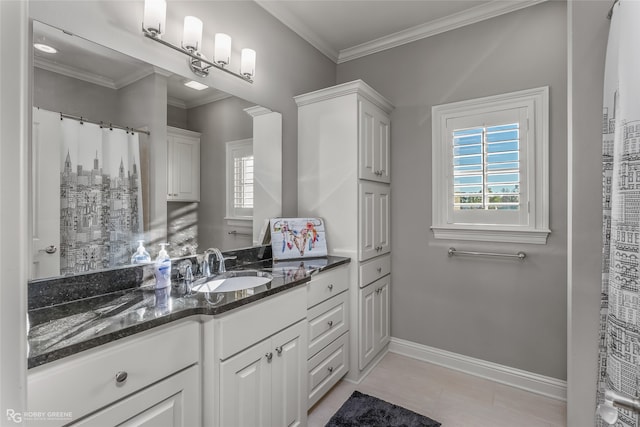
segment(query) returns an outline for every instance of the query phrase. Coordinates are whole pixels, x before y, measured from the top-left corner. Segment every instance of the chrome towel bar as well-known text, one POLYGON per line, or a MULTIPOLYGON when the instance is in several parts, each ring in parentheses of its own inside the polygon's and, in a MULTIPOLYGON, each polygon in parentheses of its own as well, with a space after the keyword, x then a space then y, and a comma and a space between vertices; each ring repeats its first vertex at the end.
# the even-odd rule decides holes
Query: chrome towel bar
POLYGON ((502 257, 513 258, 517 258, 522 261, 526 258, 526 254, 521 251, 515 254, 496 253, 484 252, 459 251, 452 247, 448 248, 448 256, 460 255, 477 256, 502 257))

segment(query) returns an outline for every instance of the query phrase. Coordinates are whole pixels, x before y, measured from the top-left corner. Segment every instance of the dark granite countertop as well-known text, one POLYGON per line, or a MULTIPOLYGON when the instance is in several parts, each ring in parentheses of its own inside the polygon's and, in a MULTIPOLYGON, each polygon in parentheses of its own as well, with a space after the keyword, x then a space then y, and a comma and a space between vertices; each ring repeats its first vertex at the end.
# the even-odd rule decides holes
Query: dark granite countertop
POLYGON ((170 289, 155 290, 153 286, 139 286, 62 302, 44 306, 30 301, 28 339, 28 367, 33 368, 76 353, 180 319, 195 315, 217 315, 308 282, 312 273, 330 269, 350 262, 349 258, 330 256, 322 258, 274 262, 270 259, 243 265, 238 270, 252 269, 269 272, 274 276, 272 282, 249 290, 225 292, 198 293, 187 293, 184 281, 174 280, 170 289))

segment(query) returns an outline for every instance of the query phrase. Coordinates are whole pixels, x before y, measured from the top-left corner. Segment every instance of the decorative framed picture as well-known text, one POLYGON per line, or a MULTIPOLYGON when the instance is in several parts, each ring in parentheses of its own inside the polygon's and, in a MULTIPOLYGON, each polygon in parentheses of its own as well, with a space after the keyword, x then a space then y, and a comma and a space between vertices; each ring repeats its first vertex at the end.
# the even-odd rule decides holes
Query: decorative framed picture
POLYGON ((327 247, 326 243, 324 221, 320 218, 271 218, 270 223, 271 242, 273 255, 274 260, 311 258, 318 257, 323 257, 327 256, 327 247))

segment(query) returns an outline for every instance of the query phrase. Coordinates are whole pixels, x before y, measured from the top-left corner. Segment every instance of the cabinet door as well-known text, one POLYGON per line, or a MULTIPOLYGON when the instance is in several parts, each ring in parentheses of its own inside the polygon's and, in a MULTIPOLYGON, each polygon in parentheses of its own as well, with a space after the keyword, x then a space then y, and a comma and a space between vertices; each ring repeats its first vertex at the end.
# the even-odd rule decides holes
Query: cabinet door
POLYGON ((359 260, 361 261, 390 252, 390 186, 387 184, 383 184, 364 181, 360 183, 359 198, 359 260))
POLYGON ((307 368, 306 363, 307 359, 306 344, 306 322, 302 321, 288 328, 272 337, 273 352, 272 375, 272 426, 305 426, 307 419, 307 405, 306 401, 307 393, 307 368))
POLYGON ((220 426, 271 426, 271 361, 274 356, 270 340, 265 340, 230 358, 220 364, 220 426))
POLYGON ((173 201, 199 201, 200 195, 200 172, 199 163, 200 143, 199 139, 189 137, 177 136, 169 136, 168 141, 168 200, 173 201))
POLYGON ((390 340, 390 279, 391 275, 388 275, 383 278, 371 284, 375 286, 374 293, 374 329, 373 333, 374 335, 375 351, 376 355, 390 340))
POLYGON ((70 425, 75 426, 84 426, 107 425, 156 427, 156 426, 179 427, 189 427, 201 424, 200 416, 199 367, 195 365, 124 399, 90 416, 70 425))
POLYGON ((369 362, 375 357, 375 345, 376 343, 374 330, 375 322, 375 288, 372 284, 360 290, 359 301, 359 322, 358 349, 359 353, 358 357, 360 370, 364 369, 369 362))
POLYGON ((359 178, 381 182, 390 183, 390 121, 387 115, 378 108, 366 101, 359 100, 359 178))

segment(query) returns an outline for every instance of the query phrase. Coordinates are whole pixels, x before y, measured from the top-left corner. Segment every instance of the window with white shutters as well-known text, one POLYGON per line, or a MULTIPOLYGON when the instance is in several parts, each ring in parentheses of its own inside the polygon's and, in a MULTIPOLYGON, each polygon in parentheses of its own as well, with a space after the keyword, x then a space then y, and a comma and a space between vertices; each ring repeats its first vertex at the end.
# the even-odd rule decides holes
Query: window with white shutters
POLYGON ((433 107, 432 171, 433 187, 433 229, 435 238, 534 243, 544 244, 549 233, 548 226, 548 87, 437 106, 433 107))
POLYGON ((250 219, 253 215, 254 161, 252 139, 235 141, 226 143, 227 167, 227 219, 250 219))

